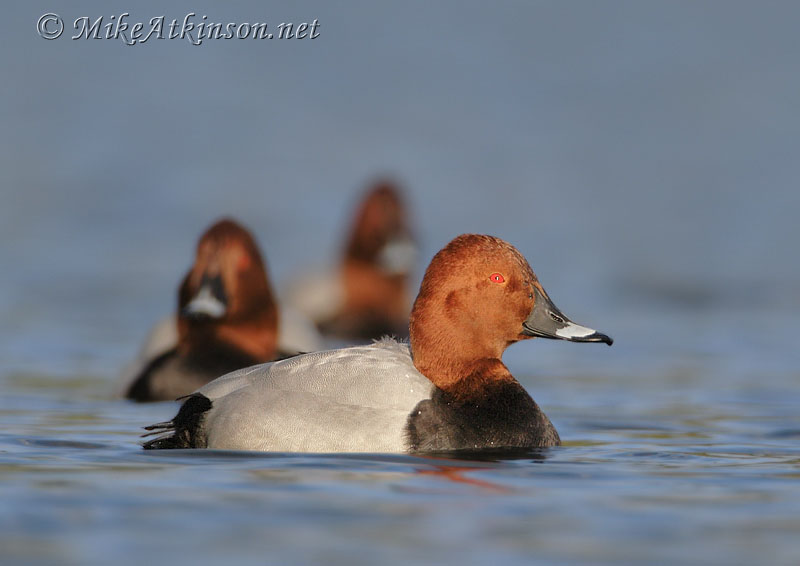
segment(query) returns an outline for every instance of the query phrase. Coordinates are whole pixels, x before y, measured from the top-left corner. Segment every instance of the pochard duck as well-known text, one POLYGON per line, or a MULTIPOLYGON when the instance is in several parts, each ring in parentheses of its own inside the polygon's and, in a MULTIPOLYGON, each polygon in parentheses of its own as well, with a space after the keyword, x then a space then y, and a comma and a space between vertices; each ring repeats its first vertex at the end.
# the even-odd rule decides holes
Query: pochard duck
MULTIPOLYGON (((287 327, 298 326, 296 319, 289 319, 288 325, 278 309, 261 254, 255 241, 247 229, 231 219, 223 219, 210 226, 199 240, 194 263, 179 288, 177 313, 154 326, 142 351, 143 360, 126 381, 124 396, 136 401, 174 400, 188 394, 222 374, 241 368, 295 354, 301 350, 282 347, 280 337, 287 327)), ((306 351, 318 349, 318 341, 306 330, 306 351)))
POLYGON ((407 209, 399 189, 391 182, 383 180, 374 184, 365 194, 356 211, 340 264, 334 270, 311 274, 294 282, 288 293, 289 302, 315 322, 322 333, 345 338, 368 339, 390 334, 403 337, 407 336, 411 300, 408 287, 410 277, 416 261, 416 248, 409 226, 407 209))
POLYGON ((490 235, 463 235, 456 238, 434 256, 425 274, 410 317, 410 345, 387 338, 370 345, 312 353, 237 371, 214 380, 188 397, 173 420, 147 427, 155 437, 144 444, 145 449, 192 448, 300 452, 421 452, 548 447, 561 443, 557 431, 541 409, 501 360, 508 345, 534 337, 612 344, 611 337, 570 321, 553 303, 523 256, 511 244, 490 235))

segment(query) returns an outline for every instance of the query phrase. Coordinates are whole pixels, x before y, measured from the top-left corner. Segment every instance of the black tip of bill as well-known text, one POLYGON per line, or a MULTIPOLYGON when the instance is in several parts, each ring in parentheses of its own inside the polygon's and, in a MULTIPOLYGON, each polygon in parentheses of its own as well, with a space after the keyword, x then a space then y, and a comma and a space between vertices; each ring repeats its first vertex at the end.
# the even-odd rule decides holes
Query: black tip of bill
POLYGON ((605 343, 610 346, 613 344, 613 338, 605 334, 598 332, 596 332, 587 336, 578 338, 571 338, 572 341, 581 342, 601 342, 605 343))

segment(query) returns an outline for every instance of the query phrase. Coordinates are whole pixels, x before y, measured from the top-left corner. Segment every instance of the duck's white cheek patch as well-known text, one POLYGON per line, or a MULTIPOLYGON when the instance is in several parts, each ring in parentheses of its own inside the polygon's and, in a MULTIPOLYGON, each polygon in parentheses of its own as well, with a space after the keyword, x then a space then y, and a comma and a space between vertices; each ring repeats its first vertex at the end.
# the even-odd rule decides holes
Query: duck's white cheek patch
POLYGON ((595 333, 594 329, 589 328, 569 322, 565 327, 557 330, 555 334, 560 337, 565 338, 579 338, 588 336, 595 333))

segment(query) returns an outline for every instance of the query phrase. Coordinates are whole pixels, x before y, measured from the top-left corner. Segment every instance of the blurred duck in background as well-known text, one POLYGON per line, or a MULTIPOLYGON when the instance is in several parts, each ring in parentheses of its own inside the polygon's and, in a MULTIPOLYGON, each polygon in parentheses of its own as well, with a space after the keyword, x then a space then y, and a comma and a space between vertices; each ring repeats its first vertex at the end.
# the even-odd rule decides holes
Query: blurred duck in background
POLYGON ((406 206, 397 187, 388 180, 379 180, 367 191, 358 206, 340 264, 331 272, 314 274, 297 281, 288 291, 288 302, 315 322, 323 334, 341 338, 363 340, 380 338, 385 335, 407 337, 411 300, 408 288, 409 280, 417 259, 417 248, 410 231, 406 206))
POLYGON ((320 339, 312 325, 297 314, 278 309, 261 254, 251 234, 237 222, 223 218, 211 226, 199 240, 194 264, 184 279, 179 289, 177 313, 159 322, 150 333, 137 361, 126 370, 123 391, 125 397, 139 402, 177 399, 188 394, 217 377, 236 369, 319 349, 320 339))

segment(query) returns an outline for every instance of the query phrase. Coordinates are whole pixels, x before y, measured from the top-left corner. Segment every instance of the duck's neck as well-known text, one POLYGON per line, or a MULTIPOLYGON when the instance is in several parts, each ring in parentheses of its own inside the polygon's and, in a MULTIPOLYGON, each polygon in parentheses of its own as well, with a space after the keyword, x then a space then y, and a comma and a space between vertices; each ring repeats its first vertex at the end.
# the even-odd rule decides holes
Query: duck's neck
POLYGON ((444 299, 428 296, 421 290, 414 305, 409 322, 409 334, 414 366, 442 391, 451 392, 459 397, 468 397, 479 392, 481 385, 496 382, 513 382, 514 378, 501 360, 505 345, 482 340, 480 334, 481 328, 472 320, 453 319, 448 311, 450 303, 458 300, 450 295, 444 299))
POLYGON ((406 288, 408 279, 407 274, 400 273, 396 274, 385 273, 372 264, 355 260, 346 260, 343 265, 342 274, 348 307, 356 310, 365 309, 375 311, 394 319, 408 318, 408 305, 406 288))
POLYGON ((179 348, 185 352, 208 350, 222 343, 226 344, 246 353, 255 359, 261 361, 269 361, 274 359, 277 350, 278 336, 278 325, 277 314, 274 310, 270 311, 263 311, 243 320, 232 322, 227 321, 194 323, 181 319, 179 323, 179 348))
POLYGON ((517 383, 502 361, 495 357, 488 357, 468 360, 460 360, 453 356, 431 359, 423 356, 421 360, 416 351, 414 351, 414 363, 418 370, 431 380, 434 385, 455 399, 466 401, 475 398, 479 398, 499 384, 517 383))
POLYGON ((233 345, 261 361, 269 361, 275 358, 277 349, 278 337, 277 321, 275 317, 270 320, 249 321, 233 325, 222 325, 218 330, 217 335, 223 341, 233 345))

